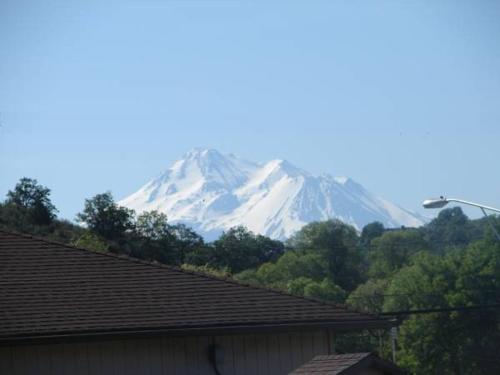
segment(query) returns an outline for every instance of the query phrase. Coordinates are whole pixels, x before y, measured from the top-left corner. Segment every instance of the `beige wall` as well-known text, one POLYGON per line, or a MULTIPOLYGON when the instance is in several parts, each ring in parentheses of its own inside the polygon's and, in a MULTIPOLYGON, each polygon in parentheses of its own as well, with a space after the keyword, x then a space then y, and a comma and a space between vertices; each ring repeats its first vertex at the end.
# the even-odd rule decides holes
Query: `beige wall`
POLYGON ((222 375, 285 374, 320 354, 328 354, 333 348, 332 338, 325 331, 292 333, 191 337, 135 339, 112 341, 41 345, 9 347, 0 347, 0 374, 18 375, 31 374, 111 375, 134 374, 146 374, 150 375, 163 374, 190 374, 194 375, 215 374, 208 360, 208 347, 213 341, 224 348, 224 364, 218 368, 222 375))
POLYGON ((362 371, 361 369, 360 375, 384 375, 383 371, 379 370, 371 369, 363 369, 362 371))

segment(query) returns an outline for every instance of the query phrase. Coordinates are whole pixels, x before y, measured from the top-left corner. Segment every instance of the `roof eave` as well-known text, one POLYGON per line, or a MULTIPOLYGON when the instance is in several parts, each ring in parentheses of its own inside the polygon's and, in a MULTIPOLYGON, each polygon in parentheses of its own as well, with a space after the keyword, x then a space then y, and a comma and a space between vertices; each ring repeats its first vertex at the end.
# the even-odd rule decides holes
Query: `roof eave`
POLYGON ((162 327, 89 331, 73 332, 35 333, 6 336, 0 336, 0 345, 10 345, 45 342, 89 341, 100 340, 107 340, 131 338, 140 338, 160 336, 204 336, 234 334, 249 333, 260 333, 301 331, 330 329, 337 332, 348 331, 355 331, 369 329, 387 329, 397 325, 397 320, 393 319, 374 319, 372 320, 346 321, 333 321, 286 323, 242 324, 236 325, 196 327, 162 328, 162 327))

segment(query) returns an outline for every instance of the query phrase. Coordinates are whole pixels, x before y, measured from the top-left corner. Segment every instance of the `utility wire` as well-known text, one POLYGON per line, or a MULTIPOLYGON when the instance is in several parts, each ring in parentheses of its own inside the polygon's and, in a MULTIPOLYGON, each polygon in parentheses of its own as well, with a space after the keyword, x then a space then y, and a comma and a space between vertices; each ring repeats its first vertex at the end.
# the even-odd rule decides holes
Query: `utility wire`
POLYGON ((494 304, 490 305, 485 305, 467 306, 448 308, 439 308, 425 309, 407 310, 399 311, 383 312, 377 314, 379 315, 406 315, 423 314, 441 312, 451 312, 458 311, 462 312, 471 311, 475 311, 485 309, 500 309, 500 304, 494 304))
MULTIPOLYGON (((400 293, 398 294, 376 294, 364 296, 349 296, 348 299, 373 299, 377 298, 396 297, 405 297, 409 296, 414 297, 444 297, 443 293, 400 293)), ((500 289, 483 289, 479 290, 464 290, 462 291, 468 293, 475 292, 479 292, 483 293, 492 294, 500 293, 500 289)))

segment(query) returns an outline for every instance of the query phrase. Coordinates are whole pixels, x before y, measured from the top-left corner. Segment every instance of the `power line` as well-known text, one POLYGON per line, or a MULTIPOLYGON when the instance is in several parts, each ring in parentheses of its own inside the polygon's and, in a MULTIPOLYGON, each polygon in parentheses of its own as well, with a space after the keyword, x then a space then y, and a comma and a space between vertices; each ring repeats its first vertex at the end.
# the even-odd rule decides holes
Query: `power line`
MULTIPOLYGON (((372 299, 380 298, 395 297, 409 297, 407 296, 416 297, 444 297, 444 293, 398 293, 396 294, 376 294, 364 296, 349 296, 348 299, 367 299, 365 300, 372 299)), ((481 289, 479 290, 463 290, 464 293, 468 293, 479 292, 489 294, 493 294, 500 293, 500 289, 481 289)))
POLYGON ((493 304, 491 305, 485 305, 467 306, 447 308, 418 309, 414 310, 408 310, 387 312, 377 313, 380 315, 406 315, 423 314, 441 312, 450 312, 459 311, 463 312, 468 311, 475 311, 485 309, 500 309, 500 304, 493 304))
MULTIPOLYGON (((426 240, 410 240, 402 239, 393 244, 382 244, 378 245, 372 244, 366 244, 364 245, 358 244, 360 250, 366 250, 370 252, 381 249, 386 250, 390 249, 399 250, 411 250, 416 252, 427 251, 434 254, 434 249, 438 247, 449 252, 455 250, 460 251, 479 240, 487 238, 483 235, 481 236, 475 236, 463 243, 450 243, 450 241, 442 240, 434 240, 430 241, 426 240)), ((323 247, 296 247, 292 245, 287 247, 287 251, 305 252, 314 251, 337 250, 344 250, 351 247, 350 245, 336 244, 330 244, 323 247)))

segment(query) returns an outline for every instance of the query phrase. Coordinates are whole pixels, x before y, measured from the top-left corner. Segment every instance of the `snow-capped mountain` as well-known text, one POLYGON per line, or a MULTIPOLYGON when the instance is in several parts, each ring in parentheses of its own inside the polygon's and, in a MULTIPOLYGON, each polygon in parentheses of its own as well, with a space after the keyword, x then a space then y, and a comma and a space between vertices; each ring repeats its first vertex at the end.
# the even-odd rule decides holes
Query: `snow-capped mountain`
POLYGON ((402 225, 410 227, 423 225, 422 219, 415 214, 372 194, 350 178, 325 175, 316 176, 296 167, 284 160, 273 160, 264 164, 256 163, 240 159, 233 155, 224 155, 213 149, 194 149, 186 154, 161 175, 149 182, 136 192, 117 203, 139 212, 157 210, 166 214, 170 222, 181 222, 193 227, 197 231, 208 239, 212 239, 223 231, 235 226, 242 225, 255 232, 279 239, 286 239, 308 222, 337 218, 359 229, 372 221, 380 221, 387 227, 398 227, 402 225))

